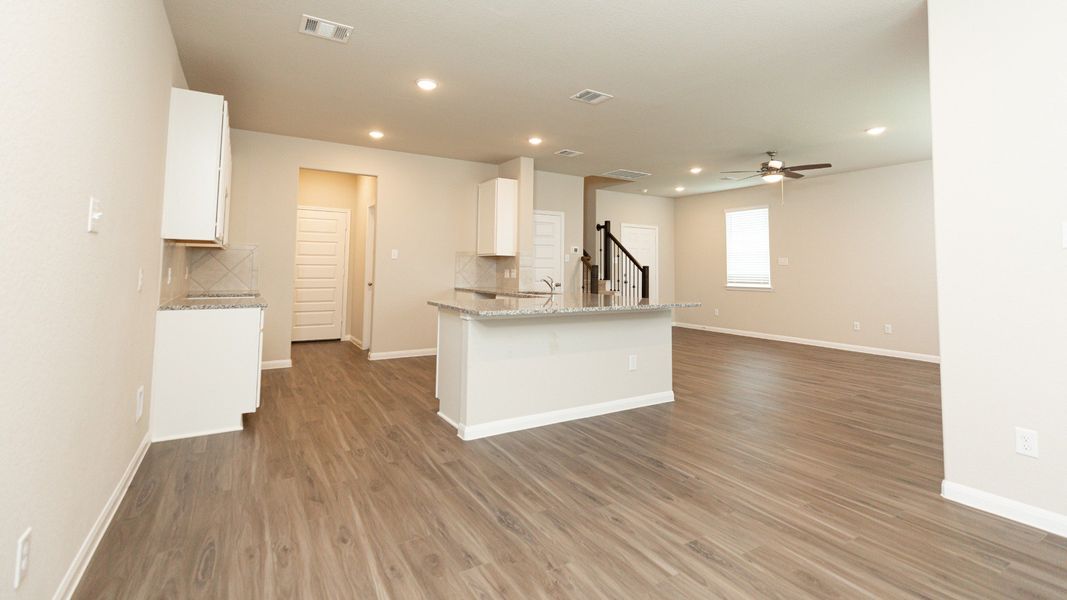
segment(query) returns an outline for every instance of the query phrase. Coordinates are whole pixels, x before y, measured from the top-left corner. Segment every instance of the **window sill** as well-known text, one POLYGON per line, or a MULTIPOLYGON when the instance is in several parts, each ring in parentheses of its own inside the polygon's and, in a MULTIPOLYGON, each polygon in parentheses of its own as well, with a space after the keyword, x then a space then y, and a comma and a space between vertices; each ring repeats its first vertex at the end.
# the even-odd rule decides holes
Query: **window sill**
POLYGON ((775 289, 771 286, 747 285, 728 284, 724 286, 727 290, 744 291, 773 292, 775 289))

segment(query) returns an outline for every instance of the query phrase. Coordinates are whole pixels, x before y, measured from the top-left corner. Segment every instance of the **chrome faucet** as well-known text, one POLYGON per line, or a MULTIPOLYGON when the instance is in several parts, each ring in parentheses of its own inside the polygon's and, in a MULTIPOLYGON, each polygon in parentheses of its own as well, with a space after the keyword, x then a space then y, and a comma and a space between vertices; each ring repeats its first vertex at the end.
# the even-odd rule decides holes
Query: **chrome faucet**
POLYGON ((560 284, 555 282, 552 277, 549 276, 542 279, 541 282, 546 284, 548 286, 550 295, 555 292, 555 288, 560 287, 560 284))

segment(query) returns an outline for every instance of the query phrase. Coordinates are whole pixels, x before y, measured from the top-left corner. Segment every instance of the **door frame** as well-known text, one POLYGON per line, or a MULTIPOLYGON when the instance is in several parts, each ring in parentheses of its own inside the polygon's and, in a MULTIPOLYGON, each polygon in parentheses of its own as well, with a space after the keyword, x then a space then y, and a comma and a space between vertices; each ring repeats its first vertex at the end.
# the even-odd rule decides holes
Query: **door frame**
MULTIPOLYGON (((566 282, 567 278, 566 265, 566 233, 565 212, 561 211, 535 209, 533 212, 535 216, 540 213, 559 217, 560 223, 560 289, 559 293, 562 294, 566 291, 566 282)), ((535 230, 534 235, 537 235, 535 230)))
POLYGON ((650 296, 649 301, 654 302, 659 300, 659 257, 659 227, 655 225, 628 223, 621 223, 620 235, 620 239, 625 245, 625 232, 627 228, 651 230, 654 235, 654 263, 650 265, 651 279, 649 283, 650 296))
POLYGON ((375 281, 377 226, 377 197, 375 203, 367 206, 367 217, 364 244, 365 245, 363 287, 362 293, 364 294, 363 315, 361 338, 361 350, 367 350, 371 349, 374 299, 376 294, 374 285, 375 281))
MULTIPOLYGON (((297 215, 299 219, 299 210, 306 209, 327 212, 341 213, 345 214, 345 228, 343 258, 343 269, 341 303, 341 340, 351 339, 347 331, 347 312, 349 296, 348 292, 349 278, 349 263, 351 228, 351 209, 297 204, 297 215)), ((298 226, 294 236, 294 270, 293 287, 295 296, 296 261, 297 257, 296 246, 299 231, 298 226)), ((293 343, 292 326, 290 326, 290 343, 293 343)), ((293 313, 291 309, 290 313, 291 317, 293 313)))

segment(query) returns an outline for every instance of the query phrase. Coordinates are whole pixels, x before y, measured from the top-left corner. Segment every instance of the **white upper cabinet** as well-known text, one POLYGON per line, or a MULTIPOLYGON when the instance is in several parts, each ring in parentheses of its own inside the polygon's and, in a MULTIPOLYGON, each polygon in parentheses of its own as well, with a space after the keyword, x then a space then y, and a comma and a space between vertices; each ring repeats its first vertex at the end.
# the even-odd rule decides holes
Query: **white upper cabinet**
POLYGON ((479 184, 478 199, 477 254, 485 256, 515 256, 517 249, 518 209, 518 181, 514 179, 496 178, 479 184))
POLYGON ((230 134, 226 101, 223 96, 174 88, 171 94, 166 161, 166 168, 162 226, 162 237, 201 245, 224 246, 228 241, 228 227, 231 169, 230 134))

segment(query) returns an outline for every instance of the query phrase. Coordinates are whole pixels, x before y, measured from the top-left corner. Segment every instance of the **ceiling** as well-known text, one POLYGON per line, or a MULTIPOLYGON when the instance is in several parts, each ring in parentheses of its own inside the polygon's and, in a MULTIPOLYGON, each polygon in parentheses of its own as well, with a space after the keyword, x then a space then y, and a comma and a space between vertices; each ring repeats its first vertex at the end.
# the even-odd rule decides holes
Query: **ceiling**
POLYGON ((164 0, 190 88, 226 95, 231 104, 232 125, 237 128, 497 164, 519 155, 535 157, 537 169, 585 176, 622 168, 654 174, 616 189, 679 196, 738 187, 741 183, 722 180, 717 171, 758 167, 765 150, 775 149, 787 164, 832 162, 834 173, 930 158, 930 125, 925 2, 921 0, 672 0, 664 3, 645 0, 361 0, 164 0), (345 45, 304 35, 296 31, 303 13, 354 26, 352 37, 345 45), (615 99, 593 107, 568 98, 586 87, 613 94, 615 99), (434 77, 441 85, 431 93, 416 88, 416 78, 434 77), (555 157, 553 152, 566 147, 586 153, 578 158, 555 157), (889 128, 880 138, 866 135, 863 130, 878 124, 889 128), (367 137, 372 128, 386 133, 379 142, 367 137), (526 143, 533 134, 545 139, 539 148, 526 143), (705 168, 699 176, 688 173, 692 165, 705 168))

